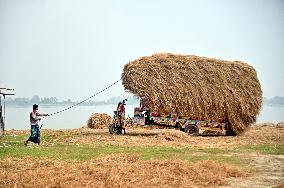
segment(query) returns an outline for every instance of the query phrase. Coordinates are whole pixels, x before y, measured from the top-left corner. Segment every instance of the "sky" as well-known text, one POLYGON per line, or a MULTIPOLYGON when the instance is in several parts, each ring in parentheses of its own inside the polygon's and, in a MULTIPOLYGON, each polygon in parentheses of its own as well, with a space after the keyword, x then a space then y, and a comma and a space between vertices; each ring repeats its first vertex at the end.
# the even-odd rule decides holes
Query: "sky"
MULTIPOLYGON (((164 52, 212 57, 227 60, 238 60, 246 62, 256 69, 262 88, 264 97, 284 96, 284 0, 278 0, 175 0, 0 0, 0 87, 11 87, 15 89, 16 97, 31 97, 36 94, 42 97, 56 97, 61 100, 65 99, 80 100, 90 96, 116 81, 120 79, 124 65, 142 56, 152 55, 153 53, 164 52)), ((121 82, 117 84, 105 92, 97 96, 93 100, 106 100, 111 97, 126 95, 121 82)))

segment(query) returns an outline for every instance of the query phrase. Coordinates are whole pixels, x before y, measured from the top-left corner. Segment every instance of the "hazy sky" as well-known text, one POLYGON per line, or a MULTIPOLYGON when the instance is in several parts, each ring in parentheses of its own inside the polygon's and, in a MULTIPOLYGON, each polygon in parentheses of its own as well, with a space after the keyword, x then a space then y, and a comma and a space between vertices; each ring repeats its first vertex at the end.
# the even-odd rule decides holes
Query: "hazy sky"
MULTIPOLYGON (((256 68, 265 97, 284 96, 284 1, 276 0, 197 0, 193 1, 187 0, 54 0, 0 0, 0 86, 7 86, 15 88, 17 97, 29 97, 36 95, 65 99, 80 100, 93 94, 119 79, 125 64, 139 57, 159 52, 168 52, 213 57, 228 60, 243 60, 256 68)), ((95 100, 103 100, 113 96, 120 96, 125 94, 121 83, 95 98, 95 100)))

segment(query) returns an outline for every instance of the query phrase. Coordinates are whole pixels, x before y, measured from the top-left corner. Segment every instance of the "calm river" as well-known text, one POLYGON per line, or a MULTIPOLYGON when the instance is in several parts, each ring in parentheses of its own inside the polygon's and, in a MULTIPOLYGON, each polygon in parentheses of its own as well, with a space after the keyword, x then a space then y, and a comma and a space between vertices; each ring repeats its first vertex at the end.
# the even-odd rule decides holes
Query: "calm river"
MULTIPOLYGON (((86 124, 89 117, 92 113, 106 113, 112 116, 113 112, 116 108, 116 105, 101 105, 96 106, 78 106, 66 111, 56 115, 45 118, 40 122, 43 124, 43 128, 58 129, 66 129, 77 128, 81 127, 86 124)), ((6 130, 11 129, 19 129, 21 130, 30 128, 29 121, 29 114, 32 108, 33 107, 11 107, 7 106, 6 109, 6 130)), ((259 123, 270 122, 275 123, 280 122, 284 122, 284 106, 274 106, 264 105, 262 110, 258 118, 257 122, 259 123)), ((52 113, 66 108, 66 106, 55 106, 51 107, 39 106, 39 113, 52 113)), ((133 116, 133 112, 135 105, 126 105, 126 115, 133 116)))

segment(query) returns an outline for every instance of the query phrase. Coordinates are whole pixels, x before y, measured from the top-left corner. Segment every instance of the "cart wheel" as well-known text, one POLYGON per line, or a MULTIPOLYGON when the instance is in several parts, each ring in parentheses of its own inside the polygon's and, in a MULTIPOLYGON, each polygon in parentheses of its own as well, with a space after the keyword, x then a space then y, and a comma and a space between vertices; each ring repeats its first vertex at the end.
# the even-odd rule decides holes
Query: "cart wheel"
POLYGON ((184 130, 185 132, 186 133, 193 136, 198 136, 199 132, 199 130, 197 126, 195 125, 187 125, 184 130))
POLYGON ((122 134, 122 127, 121 126, 117 126, 116 129, 116 134, 118 135, 122 134))
POLYGON ((229 136, 235 136, 236 134, 233 130, 231 126, 228 125, 224 128, 226 128, 226 135, 229 136))
POLYGON ((109 127, 109 133, 112 134, 115 132, 115 128, 113 124, 112 123, 109 127))

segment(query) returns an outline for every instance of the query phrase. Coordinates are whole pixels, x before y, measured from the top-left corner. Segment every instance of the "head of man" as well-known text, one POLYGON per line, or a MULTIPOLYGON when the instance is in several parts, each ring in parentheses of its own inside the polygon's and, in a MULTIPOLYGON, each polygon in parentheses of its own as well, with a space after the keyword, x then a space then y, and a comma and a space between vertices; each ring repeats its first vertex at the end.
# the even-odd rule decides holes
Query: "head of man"
POLYGON ((122 101, 123 105, 127 105, 126 104, 127 99, 125 99, 122 101))
POLYGON ((33 105, 33 109, 34 111, 38 110, 38 105, 36 104, 33 105))

